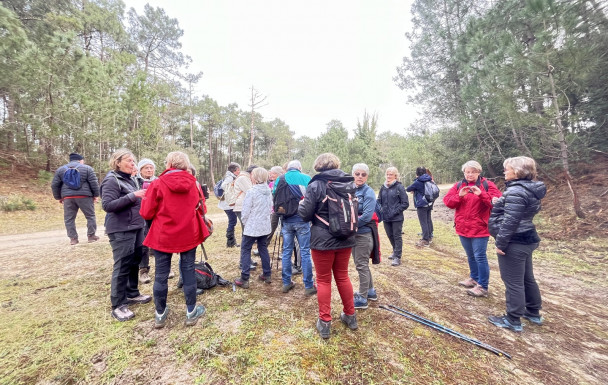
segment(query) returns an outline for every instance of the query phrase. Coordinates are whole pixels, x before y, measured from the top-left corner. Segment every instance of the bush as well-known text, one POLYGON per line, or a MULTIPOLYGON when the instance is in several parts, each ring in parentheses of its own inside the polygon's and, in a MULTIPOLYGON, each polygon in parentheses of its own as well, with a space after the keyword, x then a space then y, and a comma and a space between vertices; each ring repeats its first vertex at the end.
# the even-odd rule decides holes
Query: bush
POLYGON ((36 206, 34 202, 30 199, 16 194, 12 194, 8 196, 0 196, 0 210, 7 212, 10 212, 22 210, 35 210, 36 206))
POLYGON ((45 170, 39 170, 38 175, 38 183, 42 185, 49 185, 54 177, 54 173, 48 172, 45 170))

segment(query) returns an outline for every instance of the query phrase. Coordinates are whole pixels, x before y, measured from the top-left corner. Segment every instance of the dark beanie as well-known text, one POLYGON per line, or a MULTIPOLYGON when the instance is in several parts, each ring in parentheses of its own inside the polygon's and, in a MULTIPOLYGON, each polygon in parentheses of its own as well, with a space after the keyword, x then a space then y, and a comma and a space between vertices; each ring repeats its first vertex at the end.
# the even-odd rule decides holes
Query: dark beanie
POLYGON ((69 161, 79 161, 84 159, 83 156, 77 153, 71 153, 69 156, 69 161))

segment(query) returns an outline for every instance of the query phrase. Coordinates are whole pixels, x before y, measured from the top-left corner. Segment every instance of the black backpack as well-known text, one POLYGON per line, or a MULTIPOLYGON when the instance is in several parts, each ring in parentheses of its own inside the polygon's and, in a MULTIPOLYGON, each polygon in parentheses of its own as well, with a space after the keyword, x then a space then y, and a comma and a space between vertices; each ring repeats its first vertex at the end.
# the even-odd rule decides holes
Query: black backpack
MULTIPOLYGON (((207 262, 200 260, 202 261, 194 263, 196 281, 197 285, 197 289, 207 290, 212 288, 218 285, 223 286, 227 285, 229 282, 225 280, 220 276, 214 272, 211 266, 207 262)), ((181 275, 177 284, 178 288, 183 287, 183 281, 181 275)))
POLYGON ((315 213, 316 218, 329 227, 329 231, 331 235, 339 239, 344 239, 353 235, 357 232, 358 220, 358 199, 355 194, 356 190, 356 185, 352 182, 342 182, 328 181, 326 191, 326 196, 322 202, 327 202, 328 208, 328 222, 315 213))
MULTIPOLYGON (((476 186, 479 187, 483 185, 484 188, 486 192, 488 192, 489 186, 487 180, 484 179, 482 183, 481 180, 481 176, 476 182, 476 186)), ((457 183, 457 191, 459 191, 462 185, 466 183, 467 184, 469 183, 465 180, 467 179, 464 179, 457 183)))
POLYGON ((292 189, 286 181, 285 178, 279 178, 277 184, 275 191, 273 200, 274 204, 274 212, 279 216, 286 218, 290 217, 297 214, 299 203, 302 197, 297 197, 292 190, 292 189))

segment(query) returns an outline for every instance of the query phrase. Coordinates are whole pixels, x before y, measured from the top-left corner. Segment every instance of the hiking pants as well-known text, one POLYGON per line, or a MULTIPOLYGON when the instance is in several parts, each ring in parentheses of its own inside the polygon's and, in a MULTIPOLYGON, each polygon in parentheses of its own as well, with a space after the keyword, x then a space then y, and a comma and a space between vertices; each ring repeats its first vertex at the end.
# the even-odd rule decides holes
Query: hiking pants
POLYGON ((369 289, 373 288, 373 282, 370 267, 370 256, 373 246, 373 236, 372 232, 369 232, 355 235, 356 245, 352 249, 353 260, 359 276, 359 293, 362 297, 367 299, 368 291, 369 289))
MULTIPOLYGON (((154 301, 156 312, 160 314, 164 313, 166 307, 168 288, 168 278, 171 268, 172 253, 167 253, 154 250, 155 261, 156 263, 153 290, 154 301)), ((183 290, 187 308, 192 309, 196 306, 196 295, 197 285, 194 265, 196 257, 196 251, 197 247, 180 253, 180 258, 179 267, 181 276, 183 283, 183 290)))
POLYGON ((78 239, 78 234, 76 228, 75 221, 79 208, 82 212, 87 220, 87 236, 95 236, 97 227, 94 203, 94 197, 84 197, 82 198, 64 198, 63 202, 64 214, 64 221, 68 237, 78 239))
MULTIPOLYGON (((140 269, 146 269, 146 271, 148 271, 150 266, 149 265, 149 260, 150 250, 147 246, 143 245, 142 246, 142 257, 139 266, 140 269)), ((146 220, 145 222, 144 233, 143 235, 145 240, 148 233, 152 223, 152 220, 146 220)))
POLYGON ((269 278, 271 277, 271 267, 270 258, 267 246, 267 241, 268 237, 267 235, 256 237, 254 237, 243 235, 241 242, 240 264, 241 268, 241 279, 246 281, 250 279, 251 253, 253 244, 257 242, 258 249, 262 264, 263 275, 269 278))
POLYGON ((422 239, 428 241, 432 240, 432 236, 433 226, 431 216, 432 210, 432 206, 428 205, 430 206, 425 207, 421 207, 417 208, 417 212, 422 232, 422 239))
POLYGON ((383 222, 385 230, 390 242, 393 249, 393 256, 400 259, 402 255, 402 233, 403 221, 387 222, 383 222))
POLYGON ((139 229, 123 232, 118 232, 107 234, 112 248, 114 262, 111 283, 111 296, 112 310, 123 304, 127 304, 127 299, 136 297, 140 295, 138 288, 138 278, 139 264, 141 259, 143 236, 143 229, 139 229))
POLYGON ((343 304, 343 312, 347 315, 352 315, 355 313, 353 292, 352 284, 348 274, 348 268, 351 252, 351 248, 344 248, 332 250, 311 250, 316 272, 317 284, 317 297, 319 309, 319 318, 324 321, 331 321, 331 290, 332 272, 336 283, 337 288, 343 304))

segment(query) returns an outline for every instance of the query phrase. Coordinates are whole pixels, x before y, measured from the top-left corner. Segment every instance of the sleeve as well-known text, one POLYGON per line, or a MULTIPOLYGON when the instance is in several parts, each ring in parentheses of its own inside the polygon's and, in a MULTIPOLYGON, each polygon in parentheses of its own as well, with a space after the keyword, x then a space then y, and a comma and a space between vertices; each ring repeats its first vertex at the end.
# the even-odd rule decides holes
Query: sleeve
POLYGON ((245 195, 245 197, 243 203, 241 214, 241 219, 244 226, 247 222, 249 217, 253 206, 253 195, 250 189, 245 195))
POLYGON ((303 200, 301 200, 298 209, 298 214, 303 220, 307 222, 312 220, 316 211, 317 202, 319 193, 318 188, 319 190, 318 182, 313 182, 315 183, 309 185, 303 200))
POLYGON ((403 185, 398 185, 400 186, 397 186, 399 198, 400 200, 400 211, 402 212, 406 210, 409 206, 409 199, 407 194, 403 185))
POLYGON ((53 196, 56 200, 60 200, 61 198, 61 189, 63 182, 62 183, 61 172, 62 167, 58 169, 57 169, 53 178, 51 185, 53 196))
POLYGON ((505 195, 504 208, 504 216, 498 233, 496 237, 496 247, 499 249, 504 251, 507 247, 512 237, 515 233, 521 220, 524 216, 527 205, 527 201, 525 193, 518 193, 516 189, 513 193, 505 195))
POLYGON ((90 187, 93 197, 98 197, 100 196, 100 192, 98 179, 92 167, 87 167, 88 175, 87 181, 90 187))
POLYGON ((461 201, 457 187, 458 183, 455 183, 450 189, 446 195, 444 196, 443 201, 447 208, 454 209, 459 208, 461 201))
POLYGON ((147 190, 145 196, 142 200, 140 210, 140 214, 144 219, 149 220, 154 219, 158 210, 158 204, 160 200, 158 186, 160 185, 157 183, 152 183, 147 190))
POLYGON ((410 192, 416 190, 416 186, 415 186, 418 181, 416 179, 411 185, 406 188, 406 192, 410 192))
POLYGON ((365 191, 361 217, 359 215, 359 220, 362 224, 366 224, 370 222, 374 213, 376 202, 375 195, 372 189, 368 187, 365 191))
POLYGON ((492 208, 492 202, 491 202, 493 197, 500 197, 503 195, 493 182, 486 179, 486 181, 488 184, 488 192, 482 187, 480 188, 481 192, 480 196, 482 205, 482 207, 487 208, 488 210, 492 208))
POLYGON ((113 176, 107 176, 102 183, 102 208, 107 212, 115 212, 120 211, 132 205, 137 199, 133 193, 130 193, 121 197, 120 194, 121 190, 121 186, 119 186, 118 182, 113 176))

